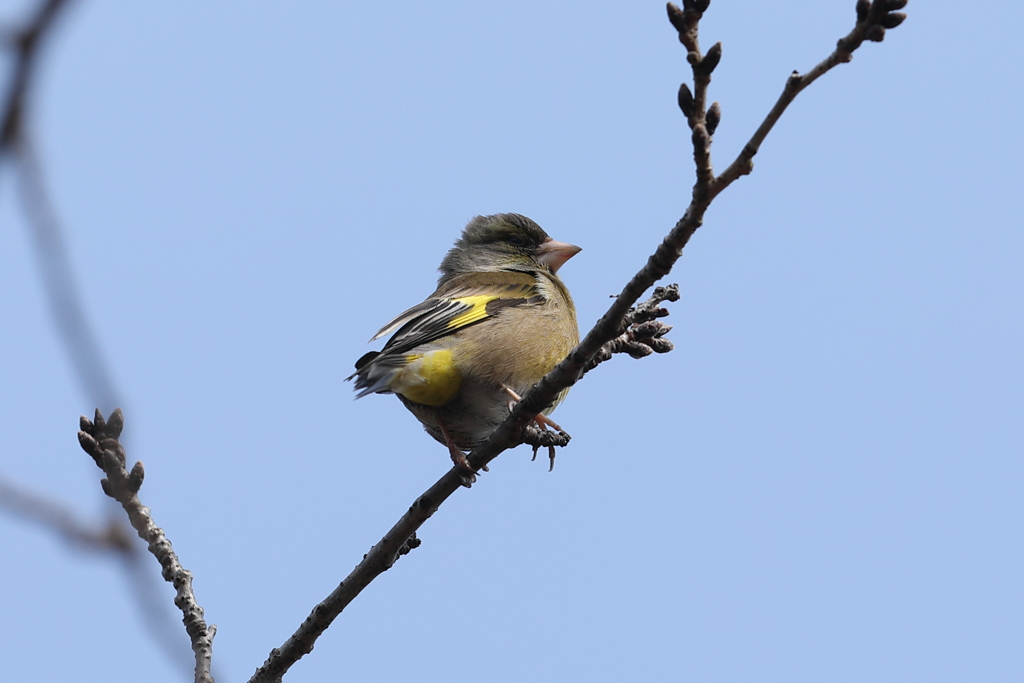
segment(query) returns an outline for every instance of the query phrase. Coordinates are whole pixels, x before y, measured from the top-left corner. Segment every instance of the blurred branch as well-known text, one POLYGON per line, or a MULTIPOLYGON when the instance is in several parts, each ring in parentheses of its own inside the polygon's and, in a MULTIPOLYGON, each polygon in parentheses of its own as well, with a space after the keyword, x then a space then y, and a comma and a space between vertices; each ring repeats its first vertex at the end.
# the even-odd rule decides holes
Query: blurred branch
POLYGON ((67 4, 66 0, 43 0, 32 18, 20 29, 11 31, 6 40, 15 53, 15 63, 7 94, 4 100, 2 120, 0 124, 0 154, 7 152, 14 146, 22 131, 27 98, 35 68, 40 45, 51 29, 58 14, 67 4))
POLYGON ((40 271, 51 310, 64 348, 70 359, 83 391, 92 405, 105 406, 117 405, 118 393, 96 337, 84 311, 59 222, 47 193, 39 158, 29 137, 23 134, 16 143, 16 155, 19 185, 40 271))
POLYGON ((213 683, 211 672, 212 646, 217 627, 205 623, 203 610, 196 601, 192 586, 192 574, 182 566, 163 530, 155 525, 148 507, 143 506, 137 495, 144 481, 144 468, 141 461, 136 461, 131 470, 126 470, 126 453, 119 440, 123 425, 123 414, 117 408, 106 421, 98 409, 92 422, 83 416, 80 421, 81 429, 78 433, 80 445, 94 460, 106 476, 101 482, 104 493, 122 505, 132 526, 144 541, 161 566, 163 578, 174 586, 177 594, 174 601, 183 614, 183 622, 190 639, 195 658, 195 683, 213 683))
POLYGON ((51 33, 58 17, 69 4, 66 0, 43 0, 22 27, 10 30, 6 38, 6 46, 13 51, 14 62, 0 117, 0 162, 12 159, 20 182, 21 193, 37 259, 52 313, 65 349, 71 360, 83 391, 93 405, 115 405, 118 401, 112 377, 82 306, 57 216, 47 193, 39 159, 31 143, 26 122, 29 103, 42 45, 51 33))
MULTIPOLYGON (((606 354, 624 351, 635 338, 623 338, 629 317, 638 315, 632 307, 642 294, 670 272, 692 235, 700 227, 710 202, 736 179, 752 170, 751 162, 765 136, 797 93, 835 65, 849 60, 864 40, 881 41, 885 28, 893 28, 903 21, 902 15, 890 13, 905 6, 905 0, 857 0, 857 22, 853 31, 840 41, 836 51, 794 85, 792 76, 781 97, 732 167, 716 179, 710 159, 711 139, 721 119, 721 109, 717 102, 706 108, 706 96, 711 76, 723 53, 719 42, 702 55, 699 46, 699 21, 711 0, 685 0, 683 9, 668 3, 669 20, 677 30, 693 72, 694 88, 682 84, 677 101, 690 126, 697 179, 689 206, 640 271, 628 282, 604 315, 569 355, 517 402, 509 416, 490 437, 467 457, 471 466, 478 471, 505 450, 524 442, 526 426, 565 389, 573 385, 606 354)), ((375 577, 392 567, 399 556, 419 543, 414 534, 451 494, 463 485, 459 467, 453 467, 422 495, 329 596, 316 607, 299 628, 281 647, 273 649, 265 664, 257 670, 249 683, 267 683, 280 681, 291 665, 312 650, 314 642, 340 613, 375 577)), ((656 325, 645 332, 648 339, 660 339, 656 325)))
MULTIPOLYGON (((182 652, 177 637, 180 632, 170 630, 171 624, 164 617, 164 603, 153 589, 152 575, 141 562, 142 556, 138 551, 123 521, 112 519, 105 525, 92 525, 84 522, 68 508, 37 493, 31 492, 0 477, 0 507, 15 516, 37 523, 54 532, 71 546, 88 551, 110 553, 119 560, 129 581, 144 624, 155 642, 176 666, 182 664, 182 652)), ((185 670, 192 668, 190 663, 185 670)))
POLYGON ((88 525, 80 521, 70 510, 38 494, 31 493, 7 481, 0 477, 0 506, 15 515, 38 523, 55 532, 71 545, 88 550, 105 551, 112 551, 118 554, 132 555, 134 550, 129 536, 122 522, 111 520, 106 526, 100 527, 88 525))

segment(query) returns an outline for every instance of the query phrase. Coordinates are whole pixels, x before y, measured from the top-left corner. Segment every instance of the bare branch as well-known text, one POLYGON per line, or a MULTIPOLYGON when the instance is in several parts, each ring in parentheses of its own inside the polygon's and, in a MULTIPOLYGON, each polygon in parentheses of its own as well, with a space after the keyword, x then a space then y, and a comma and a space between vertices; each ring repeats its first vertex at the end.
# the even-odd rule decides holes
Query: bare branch
POLYGON ((206 626, 203 610, 196 601, 192 587, 192 574, 181 565, 166 535, 153 521, 149 509, 142 504, 137 494, 144 480, 144 469, 141 461, 137 461, 129 472, 126 468, 126 454, 119 440, 123 425, 123 416, 120 409, 116 409, 106 421, 98 409, 92 422, 81 416, 78 437, 81 446, 107 475, 101 482, 104 493, 119 502, 127 514, 131 524, 160 564, 163 578, 174 586, 176 591, 175 604, 183 613, 183 621, 190 639, 195 657, 195 683, 214 683, 210 672, 213 640, 216 630, 215 626, 206 626))

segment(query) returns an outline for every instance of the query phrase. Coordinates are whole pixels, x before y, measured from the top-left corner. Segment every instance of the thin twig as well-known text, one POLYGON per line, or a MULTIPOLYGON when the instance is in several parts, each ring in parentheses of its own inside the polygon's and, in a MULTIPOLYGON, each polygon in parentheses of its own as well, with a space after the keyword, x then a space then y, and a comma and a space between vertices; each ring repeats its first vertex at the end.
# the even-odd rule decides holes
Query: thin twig
POLYGON ((203 610, 196 600, 192 587, 192 574, 182 566, 163 530, 156 526, 149 509, 142 504, 137 495, 144 479, 144 466, 137 460, 129 472, 126 468, 126 453, 119 440, 123 425, 123 416, 120 409, 115 409, 107 421, 97 408, 93 422, 81 416, 78 437, 81 446, 104 472, 106 476, 101 482, 104 493, 119 502, 127 514, 132 526, 144 541, 161 566, 163 578, 174 586, 176 591, 175 604, 183 613, 183 622, 190 639, 195 658, 195 683, 214 683, 211 671, 212 648, 216 627, 205 623, 203 610))
POLYGON ((718 124, 710 125, 707 118, 707 93, 711 80, 711 75, 721 59, 722 51, 721 42, 712 46, 706 55, 702 54, 699 45, 699 23, 711 0, 685 0, 683 10, 670 2, 666 5, 669 20, 678 32, 679 41, 687 48, 687 61, 691 65, 694 85, 692 93, 685 83, 680 87, 679 102, 690 128, 697 179, 693 192, 694 200, 702 201, 713 179, 710 151, 712 130, 718 124))

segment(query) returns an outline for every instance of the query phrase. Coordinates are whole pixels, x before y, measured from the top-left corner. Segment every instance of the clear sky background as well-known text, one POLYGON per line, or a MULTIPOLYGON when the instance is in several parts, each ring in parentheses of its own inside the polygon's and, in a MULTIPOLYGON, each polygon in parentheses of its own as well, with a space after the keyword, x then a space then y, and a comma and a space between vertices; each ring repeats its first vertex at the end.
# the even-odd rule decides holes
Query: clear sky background
MULTIPOLYGON (((291 671, 288 681, 1024 681, 1024 412, 1021 61, 1015 55, 1024 8, 1008 1, 980 9, 934 0, 910 2, 908 21, 803 92, 765 143, 754 172, 719 197, 671 277, 684 296, 672 309, 674 353, 636 361, 621 356, 585 378, 554 416, 574 436, 552 473, 524 447, 503 454, 473 489, 459 491, 419 533, 424 543, 368 588, 291 671)), ((63 18, 42 61, 31 122, 85 306, 118 387, 130 457, 147 465, 141 496, 195 578, 195 594, 216 626, 215 671, 219 681, 244 681, 451 462, 393 396, 354 400, 346 377, 377 327, 433 290, 436 264, 475 214, 519 211, 584 250, 562 269, 586 331, 684 211, 694 177, 689 134, 674 99, 689 68, 661 2, 153 3, 78 1, 63 18)), ((110 558, 69 547, 46 529, 0 513, 0 658, 9 681, 180 681, 191 653, 155 560, 144 561, 172 635, 152 638, 128 573, 110 558)), ((9 167, 0 176, 0 474, 98 524, 119 513, 101 494, 97 467, 76 445, 77 421, 99 401, 77 382, 49 311, 9 167)), ((715 2, 701 25, 702 44, 725 46, 710 92, 724 110, 712 157, 724 169, 770 108, 790 71, 811 69, 854 24, 854 1, 715 2)), ((18 19, 33 1, 4 2, 0 20, 18 19)))

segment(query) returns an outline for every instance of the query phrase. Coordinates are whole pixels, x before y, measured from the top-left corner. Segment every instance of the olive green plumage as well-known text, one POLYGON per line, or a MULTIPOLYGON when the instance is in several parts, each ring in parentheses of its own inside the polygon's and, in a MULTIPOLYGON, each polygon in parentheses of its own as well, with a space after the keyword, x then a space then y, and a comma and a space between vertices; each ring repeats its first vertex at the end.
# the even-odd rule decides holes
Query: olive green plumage
POLYGON ((461 451, 471 449, 486 439, 507 415, 513 394, 521 396, 568 354, 579 340, 575 309, 567 288, 556 273, 562 264, 581 250, 573 245, 553 241, 536 222, 515 213, 474 217, 442 262, 437 290, 427 299, 391 320, 370 341, 395 332, 381 351, 366 354, 356 362, 355 385, 359 397, 372 393, 395 393, 435 439, 447 445, 455 462, 465 464, 461 451))

